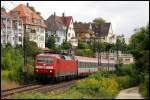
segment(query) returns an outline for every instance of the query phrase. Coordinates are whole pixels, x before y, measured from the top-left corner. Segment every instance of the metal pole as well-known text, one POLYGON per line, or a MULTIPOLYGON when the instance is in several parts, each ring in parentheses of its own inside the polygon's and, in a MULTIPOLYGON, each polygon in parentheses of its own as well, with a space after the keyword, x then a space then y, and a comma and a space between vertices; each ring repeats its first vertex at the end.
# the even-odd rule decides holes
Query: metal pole
POLYGON ((26 50, 26 44, 25 46, 26 38, 26 24, 24 27, 24 40, 23 44, 24 54, 24 81, 26 84, 27 80, 27 63, 26 50))
POLYGON ((109 47, 108 49, 108 73, 109 71, 109 47))
MULTIPOLYGON (((100 49, 100 67, 101 65, 101 47, 100 49)), ((100 39, 100 43, 102 46, 101 41, 101 36, 100 39)))
MULTIPOLYGON (((98 58, 98 67, 100 65, 99 62, 99 47, 97 47, 98 58)), ((99 38, 98 40, 98 42, 97 46, 98 46, 99 42, 99 38)))

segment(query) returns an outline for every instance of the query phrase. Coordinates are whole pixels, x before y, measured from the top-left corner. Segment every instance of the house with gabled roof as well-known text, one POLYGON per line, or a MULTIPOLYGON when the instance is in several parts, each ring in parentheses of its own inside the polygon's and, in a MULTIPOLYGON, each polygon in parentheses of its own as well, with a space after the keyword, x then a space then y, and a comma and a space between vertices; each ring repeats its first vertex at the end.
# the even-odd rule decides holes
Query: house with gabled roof
POLYGON ((111 23, 104 23, 99 25, 93 24, 92 25, 92 29, 94 32, 96 40, 97 39, 99 39, 103 42, 112 43, 116 43, 116 35, 113 31, 111 23))
POLYGON ((75 22, 74 24, 74 28, 78 38, 79 39, 81 39, 87 41, 85 42, 90 41, 90 38, 93 37, 94 33, 92 30, 92 26, 91 23, 85 23, 79 22, 75 22))
POLYGON ((65 16, 63 12, 62 16, 56 16, 56 15, 55 11, 54 14, 49 17, 45 22, 48 28, 47 27, 47 32, 48 36, 53 35, 55 36, 56 40, 56 45, 60 45, 65 41, 67 41, 71 43, 73 47, 74 46, 77 46, 78 42, 76 38, 76 37, 73 24, 73 20, 72 16, 65 16))
POLYGON ((22 19, 25 33, 24 36, 28 37, 30 41, 32 41, 36 42, 38 47, 41 48, 45 48, 45 34, 46 24, 45 26, 44 21, 42 17, 38 15, 33 11, 30 9, 28 3, 27 6, 22 4, 21 4, 19 5, 13 9, 8 13, 10 15, 15 12, 15 14, 16 12, 21 19, 22 19))

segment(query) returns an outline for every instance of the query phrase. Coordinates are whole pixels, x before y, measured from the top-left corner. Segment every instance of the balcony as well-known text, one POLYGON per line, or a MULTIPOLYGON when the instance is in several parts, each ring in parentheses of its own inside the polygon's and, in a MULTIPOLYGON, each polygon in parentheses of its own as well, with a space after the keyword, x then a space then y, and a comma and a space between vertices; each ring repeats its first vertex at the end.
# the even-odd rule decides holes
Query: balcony
POLYGON ((31 29, 31 33, 36 33, 36 30, 35 29, 31 29))

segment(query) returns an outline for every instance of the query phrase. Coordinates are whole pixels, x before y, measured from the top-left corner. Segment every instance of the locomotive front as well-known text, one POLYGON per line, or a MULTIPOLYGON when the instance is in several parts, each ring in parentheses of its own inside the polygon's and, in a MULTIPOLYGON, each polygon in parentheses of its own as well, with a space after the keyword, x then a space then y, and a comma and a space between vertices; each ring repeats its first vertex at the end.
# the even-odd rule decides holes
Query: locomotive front
POLYGON ((55 60, 54 57, 48 55, 44 55, 40 54, 41 55, 37 55, 35 60, 34 69, 34 73, 37 74, 43 74, 51 76, 54 74, 54 64, 55 60))

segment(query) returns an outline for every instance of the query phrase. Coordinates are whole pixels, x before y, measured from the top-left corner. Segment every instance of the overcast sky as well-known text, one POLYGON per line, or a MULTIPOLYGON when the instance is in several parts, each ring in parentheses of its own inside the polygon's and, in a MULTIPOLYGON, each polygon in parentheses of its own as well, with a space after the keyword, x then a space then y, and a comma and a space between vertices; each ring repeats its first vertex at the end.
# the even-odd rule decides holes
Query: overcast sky
POLYGON ((39 11, 43 17, 45 19, 46 19, 52 14, 56 11, 56 15, 61 16, 63 12, 64 12, 66 16, 73 16, 73 20, 75 21, 90 22, 95 18, 100 17, 104 18, 107 22, 111 22, 112 24, 113 31, 118 35, 119 34, 123 34, 127 37, 130 37, 133 33, 135 28, 140 28, 138 27, 145 26, 149 21, 149 1, 1 1, 1 6, 5 6, 7 11, 11 10, 19 4, 25 4, 28 2, 30 6, 34 6, 36 11, 39 11))

